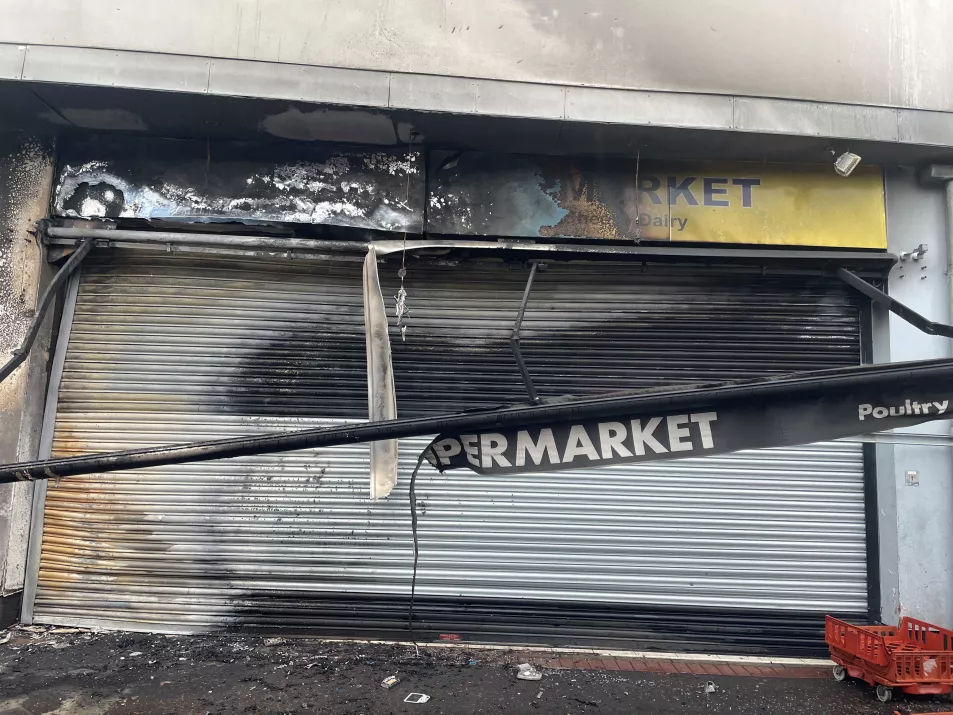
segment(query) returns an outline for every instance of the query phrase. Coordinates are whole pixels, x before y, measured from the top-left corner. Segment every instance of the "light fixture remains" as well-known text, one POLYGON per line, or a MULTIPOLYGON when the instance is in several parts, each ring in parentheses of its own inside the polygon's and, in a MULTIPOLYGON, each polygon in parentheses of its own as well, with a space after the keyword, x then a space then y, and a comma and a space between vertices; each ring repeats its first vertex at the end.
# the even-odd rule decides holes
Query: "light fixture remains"
POLYGON ((861 161, 861 156, 851 152, 844 152, 837 157, 834 164, 835 171, 842 176, 847 177, 854 171, 861 161))

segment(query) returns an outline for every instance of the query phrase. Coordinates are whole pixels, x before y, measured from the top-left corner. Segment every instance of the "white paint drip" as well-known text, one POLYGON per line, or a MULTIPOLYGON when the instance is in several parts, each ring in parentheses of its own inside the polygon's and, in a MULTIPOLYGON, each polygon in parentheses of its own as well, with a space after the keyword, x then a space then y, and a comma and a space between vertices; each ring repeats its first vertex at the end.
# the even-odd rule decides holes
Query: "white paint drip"
POLYGON ((365 168, 376 170, 380 169, 386 171, 391 175, 400 175, 407 176, 418 173, 419 156, 417 152, 412 152, 408 154, 403 159, 390 154, 380 152, 365 157, 364 162, 365 168))
POLYGON ((95 199, 89 198, 85 198, 80 207, 80 215, 84 217, 106 217, 106 205, 95 199))

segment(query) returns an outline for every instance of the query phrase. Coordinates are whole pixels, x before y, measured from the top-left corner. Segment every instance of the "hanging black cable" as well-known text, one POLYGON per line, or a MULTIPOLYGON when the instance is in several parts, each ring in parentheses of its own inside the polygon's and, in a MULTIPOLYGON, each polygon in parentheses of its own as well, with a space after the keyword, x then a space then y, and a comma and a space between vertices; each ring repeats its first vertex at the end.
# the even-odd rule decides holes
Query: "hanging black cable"
POLYGON ((43 321, 47 311, 59 289, 87 255, 93 245, 93 239, 87 238, 81 242, 47 287, 38 303, 34 317, 19 348, 13 350, 11 359, 0 368, 0 383, 17 369, 26 359, 38 335, 43 321))
POLYGON ((924 389, 941 381, 953 381, 953 359, 937 360, 832 369, 783 375, 767 379, 704 386, 676 387, 636 393, 613 393, 600 396, 480 411, 393 420, 378 423, 350 424, 296 431, 136 449, 116 452, 39 460, 0 466, 0 484, 184 463, 444 433, 457 433, 540 425, 548 423, 624 417, 659 410, 672 414, 679 410, 718 409, 761 404, 771 400, 799 400, 830 395, 832 390, 871 390, 924 389))
POLYGON ((409 496, 413 545, 413 562, 410 601, 408 611, 408 626, 411 640, 419 655, 419 647, 416 640, 413 623, 417 574, 419 557, 418 526, 416 507, 415 485, 417 476, 425 458, 426 451, 420 455, 410 478, 409 487, 409 496))

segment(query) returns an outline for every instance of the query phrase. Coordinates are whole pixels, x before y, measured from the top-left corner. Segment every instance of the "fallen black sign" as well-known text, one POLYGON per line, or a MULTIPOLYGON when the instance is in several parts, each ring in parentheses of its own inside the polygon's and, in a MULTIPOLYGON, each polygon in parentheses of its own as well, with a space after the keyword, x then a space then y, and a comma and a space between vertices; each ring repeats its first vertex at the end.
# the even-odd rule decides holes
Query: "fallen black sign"
POLYGON ((441 434, 420 456, 426 456, 441 470, 463 467, 494 474, 714 454, 752 448, 792 445, 879 431, 947 417, 953 414, 953 360, 943 359, 780 375, 772 379, 714 385, 660 388, 651 392, 621 393, 470 412, 327 427, 49 459, 0 466, 0 483, 47 479, 323 447, 441 434))
POLYGON ((462 468, 489 475, 573 469, 615 464, 703 456, 744 450, 810 443, 907 426, 953 416, 953 379, 946 378, 929 385, 875 384, 827 388, 821 384, 816 391, 765 401, 753 396, 729 400, 711 399, 669 411, 656 406, 651 412, 625 412, 596 419, 570 419, 517 428, 474 431, 439 435, 426 449, 427 460, 440 471, 462 468))

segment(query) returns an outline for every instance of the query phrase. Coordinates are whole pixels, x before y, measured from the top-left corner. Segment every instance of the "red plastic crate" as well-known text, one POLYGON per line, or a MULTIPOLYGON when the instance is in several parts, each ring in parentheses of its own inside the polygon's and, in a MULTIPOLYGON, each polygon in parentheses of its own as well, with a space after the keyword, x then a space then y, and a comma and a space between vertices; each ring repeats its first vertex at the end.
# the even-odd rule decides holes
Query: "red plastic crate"
POLYGON ((892 689, 897 687, 910 694, 948 694, 953 692, 953 632, 917 619, 905 617, 897 628, 882 626, 858 626, 827 616, 825 627, 825 635, 832 659, 836 664, 834 671, 835 678, 842 680, 848 675, 877 686, 877 697, 886 702, 892 697, 892 689))

